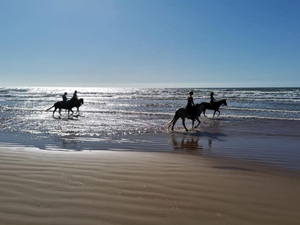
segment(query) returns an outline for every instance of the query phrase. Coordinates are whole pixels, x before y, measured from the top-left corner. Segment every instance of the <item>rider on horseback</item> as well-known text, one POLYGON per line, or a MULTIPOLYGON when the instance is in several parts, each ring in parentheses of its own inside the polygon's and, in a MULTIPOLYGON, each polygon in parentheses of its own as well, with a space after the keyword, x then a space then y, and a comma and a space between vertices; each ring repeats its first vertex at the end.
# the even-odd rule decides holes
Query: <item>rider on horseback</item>
POLYGON ((78 100, 77 93, 76 89, 73 95, 72 99, 77 100, 78 100))
POLYGON ((75 92, 74 91, 73 96, 70 101, 75 102, 79 101, 78 100, 77 93, 76 89, 75 92))
POLYGON ((62 104, 65 105, 67 104, 67 99, 68 101, 67 96, 67 92, 65 92, 63 96, 62 94, 62 100, 63 98, 62 104))
POLYGON ((193 99, 193 91, 191 91, 190 93, 189 91, 189 96, 187 100, 188 102, 186 108, 187 113, 191 115, 192 120, 194 120, 195 119, 196 111, 195 105, 193 99))
POLYGON ((213 103, 217 102, 216 101, 214 97, 213 98, 214 93, 215 92, 211 92, 210 97, 210 104, 212 107, 213 103))
POLYGON ((65 92, 64 95, 62 95, 63 102, 66 103, 67 101, 67 92, 65 92))

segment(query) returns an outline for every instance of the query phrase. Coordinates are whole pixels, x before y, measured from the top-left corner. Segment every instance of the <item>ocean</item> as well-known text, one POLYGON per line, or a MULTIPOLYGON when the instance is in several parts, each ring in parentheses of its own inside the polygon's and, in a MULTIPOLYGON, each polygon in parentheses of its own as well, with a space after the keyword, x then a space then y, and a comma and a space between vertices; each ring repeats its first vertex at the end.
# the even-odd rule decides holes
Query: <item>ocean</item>
MULTIPOLYGON (((0 108, 1 130, 22 132, 33 134, 47 134, 61 136, 69 136, 71 131, 73 136, 81 137, 86 136, 93 138, 101 137, 106 138, 113 136, 127 134, 150 133, 159 133, 166 128, 166 123, 170 121, 176 109, 186 106, 186 99, 190 90, 194 91, 194 103, 209 102, 210 91, 214 91, 216 100, 227 99, 228 107, 221 106, 221 118, 246 119, 252 118, 286 120, 300 120, 300 88, 234 88, 214 89, 192 88, 188 89, 176 88, 168 88, 164 89, 160 88, 46 88, 0 88, 0 108), (53 119, 51 112, 44 111, 56 102, 62 100, 61 96, 64 92, 68 92, 68 97, 71 98, 74 90, 78 90, 78 98, 84 98, 84 104, 80 108, 80 117, 77 119, 69 120, 65 111, 60 119, 58 112, 53 119)), ((212 111, 207 112, 208 117, 212 115, 212 111)))
MULTIPOLYGON (((300 88, 194 88, 79 88, 27 87, 17 87, 13 88, 3 87, 0 91, 0 138, 2 142, 24 143, 30 145, 38 145, 39 148, 46 149, 51 147, 71 149, 99 149, 99 147, 112 148, 120 148, 124 143, 127 147, 134 148, 134 143, 141 143, 147 148, 147 140, 141 139, 142 135, 155 135, 159 138, 163 134, 168 134, 167 125, 177 109, 186 106, 189 91, 194 91, 194 103, 209 102, 210 93, 214 91, 216 100, 226 99, 228 105, 220 107, 221 114, 218 118, 212 119, 212 111, 207 111, 207 118, 200 116, 201 124, 197 129, 200 133, 211 132, 217 127, 226 127, 230 130, 238 129, 239 126, 253 120, 258 121, 284 121, 292 123, 300 121, 300 88), (63 92, 67 92, 70 99, 76 89, 78 93, 78 98, 84 98, 84 103, 80 108, 79 116, 68 118, 67 112, 63 110, 61 118, 57 112, 52 117, 52 110, 45 111, 56 102, 62 100, 63 92)), ((186 133, 179 120, 175 127, 175 132, 186 133)), ((187 127, 191 129, 191 121, 187 121, 187 127)))

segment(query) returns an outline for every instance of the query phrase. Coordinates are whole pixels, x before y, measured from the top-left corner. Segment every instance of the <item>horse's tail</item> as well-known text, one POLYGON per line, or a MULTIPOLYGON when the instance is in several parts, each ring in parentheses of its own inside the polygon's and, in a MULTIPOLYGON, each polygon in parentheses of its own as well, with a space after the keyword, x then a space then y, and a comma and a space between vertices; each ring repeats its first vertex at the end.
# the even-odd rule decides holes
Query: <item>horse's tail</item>
POLYGON ((169 130, 173 122, 174 122, 175 116, 174 116, 172 120, 170 122, 169 121, 167 125, 169 126, 167 127, 168 129, 169 130))
POLYGON ((48 111, 54 107, 56 106, 54 104, 53 106, 45 110, 48 111))
POLYGON ((177 113, 178 115, 177 110, 172 120, 169 122, 168 122, 167 126, 168 124, 168 128, 169 130, 171 126, 174 122, 178 116, 177 113))

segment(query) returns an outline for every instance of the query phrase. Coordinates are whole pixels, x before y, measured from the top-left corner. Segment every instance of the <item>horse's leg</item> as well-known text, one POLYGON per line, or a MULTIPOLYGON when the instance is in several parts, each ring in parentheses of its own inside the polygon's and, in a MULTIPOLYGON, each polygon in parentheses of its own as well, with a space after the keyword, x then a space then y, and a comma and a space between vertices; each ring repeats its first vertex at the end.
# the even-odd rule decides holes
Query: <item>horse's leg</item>
POLYGON ((70 118, 70 112, 71 110, 71 115, 73 115, 73 110, 72 109, 68 109, 68 118, 70 118))
POLYGON ((59 113, 61 117, 61 108, 59 108, 59 113))
POLYGON ((206 112, 206 108, 203 112, 203 114, 206 118, 207 117, 205 113, 206 112))
POLYGON ((202 116, 200 115, 204 112, 202 110, 199 115, 200 118, 202 116))
POLYGON ((215 109, 213 116, 214 118, 216 111, 215 109))
POLYGON ((56 106, 53 112, 53 116, 54 118, 54 113, 55 113, 57 109, 56 106))
POLYGON ((188 132, 188 130, 185 125, 185 119, 186 118, 182 117, 182 123, 187 132, 188 132))
POLYGON ((174 117, 173 120, 173 124, 171 129, 173 132, 173 129, 176 123, 179 118, 180 117, 174 117))
POLYGON ((194 119, 192 119, 192 129, 194 129, 194 119))
POLYGON ((198 123, 195 127, 196 129, 198 127, 201 122, 200 122, 199 118, 197 118, 195 119, 199 122, 198 123))
POLYGON ((218 115, 217 117, 219 117, 220 113, 219 109, 218 111, 217 109, 218 115))

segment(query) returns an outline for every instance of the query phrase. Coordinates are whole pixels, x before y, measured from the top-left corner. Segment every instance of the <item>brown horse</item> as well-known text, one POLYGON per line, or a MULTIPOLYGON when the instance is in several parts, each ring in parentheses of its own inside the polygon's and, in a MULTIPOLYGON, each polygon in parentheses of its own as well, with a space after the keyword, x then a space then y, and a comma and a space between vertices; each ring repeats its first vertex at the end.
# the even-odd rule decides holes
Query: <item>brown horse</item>
POLYGON ((220 114, 219 107, 222 105, 227 106, 227 104, 226 99, 222 99, 222 100, 214 102, 211 104, 212 103, 202 102, 200 105, 201 112, 200 113, 200 117, 203 111, 203 114, 206 118, 205 112, 208 108, 210 110, 214 110, 213 118, 214 117, 216 112, 218 112, 218 114, 217 118, 220 114))
POLYGON ((82 99, 72 99, 68 101, 65 103, 62 101, 56 102, 53 106, 46 110, 47 111, 55 107, 54 111, 53 112, 53 118, 55 113, 57 109, 59 109, 59 113, 61 116, 61 109, 67 109, 68 111, 68 119, 69 117, 69 113, 71 110, 72 114, 71 114, 72 116, 73 112, 72 108, 76 107, 77 108, 77 112, 79 112, 79 108, 84 102, 85 101, 81 98, 82 99))
POLYGON ((200 121, 198 117, 199 117, 201 112, 201 108, 200 104, 196 104, 195 106, 197 111, 197 114, 193 120, 191 116, 191 114, 187 112, 186 108, 181 108, 176 111, 174 116, 172 120, 168 123, 168 129, 172 126, 172 132, 174 127, 174 126, 179 118, 183 119, 182 120, 182 123, 186 131, 188 132, 188 130, 185 125, 185 119, 192 119, 192 129, 194 128, 194 119, 198 121, 198 123, 195 127, 196 128, 198 127, 201 122, 200 121))

